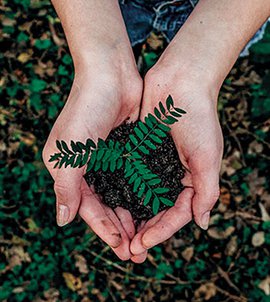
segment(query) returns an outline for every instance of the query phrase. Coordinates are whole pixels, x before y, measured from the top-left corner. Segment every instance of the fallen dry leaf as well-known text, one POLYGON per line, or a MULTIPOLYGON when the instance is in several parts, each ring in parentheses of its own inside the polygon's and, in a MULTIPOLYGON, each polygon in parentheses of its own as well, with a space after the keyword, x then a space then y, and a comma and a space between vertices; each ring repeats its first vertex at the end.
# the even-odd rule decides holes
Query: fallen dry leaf
POLYGON ((24 52, 22 53, 17 57, 18 61, 22 63, 26 63, 31 57, 32 56, 28 53, 24 52))
POLYGON ((258 286, 261 290, 263 290, 266 295, 269 296, 270 296, 270 276, 268 276, 268 277, 261 281, 258 286))
POLYGON ((230 200, 231 198, 230 193, 228 189, 224 187, 221 187, 220 192, 220 198, 219 198, 222 203, 226 205, 229 205, 230 204, 230 200))
POLYGON ((30 21, 28 22, 26 22, 21 25, 18 26, 18 28, 21 32, 22 31, 30 32, 30 29, 32 25, 32 22, 30 21))
POLYGON ((15 26, 16 23, 16 19, 6 18, 8 17, 4 18, 1 20, 2 26, 11 26, 9 27, 15 26))
POLYGON ((23 262, 31 262, 31 259, 28 253, 24 250, 23 246, 19 245, 13 245, 10 249, 6 249, 4 252, 9 264, 9 269, 11 269, 16 266, 21 266, 23 262))
POLYGON ((270 216, 270 195, 269 193, 265 191, 262 195, 261 198, 262 202, 263 200, 264 202, 263 204, 265 209, 270 216))
POLYGON ((84 296, 81 301, 82 302, 92 302, 92 300, 90 300, 90 298, 86 296, 84 296))
POLYGON ((258 174, 258 169, 254 169, 252 172, 245 177, 249 184, 250 193, 254 200, 256 199, 256 196, 259 196, 263 194, 264 190, 264 185, 266 182, 266 178, 264 177, 259 177, 258 174))
POLYGON ((52 302, 57 302, 59 299, 59 294, 60 296, 59 290, 58 290, 55 288, 52 288, 48 289, 48 290, 44 292, 44 296, 47 300, 45 301, 52 302))
POLYGON ((77 267, 80 273, 84 274, 88 274, 89 273, 89 269, 88 268, 86 259, 81 255, 76 254, 75 257, 74 255, 76 261, 75 263, 75 267, 77 267))
POLYGON ((28 146, 33 146, 31 145, 35 144, 36 140, 36 138, 32 133, 28 132, 22 132, 21 135, 20 139, 24 144, 28 146))
POLYGON ((23 287, 15 287, 12 291, 12 293, 18 294, 24 292, 25 290, 25 288, 23 287))
POLYGON ((265 235, 263 231, 258 231, 260 232, 256 232, 252 237, 252 244, 255 248, 256 247, 263 245, 265 241, 265 235))
POLYGON ((65 44, 65 40, 61 38, 58 36, 56 31, 54 27, 54 25, 51 21, 49 24, 49 26, 51 31, 52 37, 53 40, 55 44, 59 46, 63 46, 65 44))
POLYGON ((233 256, 237 250, 238 246, 237 240, 237 236, 232 236, 232 237, 228 243, 225 250, 226 255, 231 256, 233 256))
POLYGON ((263 152, 263 145, 257 141, 255 140, 249 144, 248 152, 246 153, 250 154, 257 153, 257 154, 263 152))
POLYGON ((266 222, 269 221, 270 221, 270 216, 266 210, 263 204, 259 202, 259 206, 261 211, 262 216, 262 220, 266 222))
POLYGON ((216 239, 225 239, 229 237, 235 230, 235 228, 234 226, 230 226, 225 230, 223 231, 216 227, 213 227, 209 228, 207 232, 210 237, 216 239))
POLYGON ((207 301, 209 300, 216 295, 217 292, 215 284, 211 282, 208 283, 204 284, 202 284, 197 290, 196 288, 195 295, 194 293, 195 298, 201 298, 204 299, 199 301, 207 301))
POLYGON ((82 282, 80 278, 73 275, 73 274, 66 272, 64 272, 63 275, 64 279, 66 283, 67 287, 73 291, 77 291, 81 289, 82 285, 82 282))
POLYGON ((192 246, 188 247, 181 253, 181 254, 184 259, 188 262, 190 261, 194 254, 194 247, 192 246))
POLYGON ((16 245, 25 246, 29 246, 30 244, 30 242, 24 239, 19 237, 20 236, 13 235, 11 241, 12 244, 16 245))
POLYGON ((222 161, 221 174, 226 174, 229 176, 231 176, 236 173, 236 171, 242 168, 241 155, 242 154, 238 151, 236 151, 230 156, 229 156, 222 161))
POLYGON ((35 221, 31 218, 26 218, 25 221, 27 224, 27 231, 35 233, 39 233, 40 232, 40 228, 37 225, 35 221))

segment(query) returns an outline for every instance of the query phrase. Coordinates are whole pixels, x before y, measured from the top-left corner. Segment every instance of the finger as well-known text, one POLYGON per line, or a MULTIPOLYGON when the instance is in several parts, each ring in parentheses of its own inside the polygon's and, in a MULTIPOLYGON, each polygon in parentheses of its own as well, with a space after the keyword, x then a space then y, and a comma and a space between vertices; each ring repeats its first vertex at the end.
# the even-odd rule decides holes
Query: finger
MULTIPOLYGON (((81 197, 81 187, 83 171, 82 169, 72 169, 71 167, 67 167, 62 169, 54 168, 53 167, 55 163, 49 162, 50 156, 56 152, 55 147, 51 148, 50 141, 55 141, 54 138, 49 138, 43 150, 43 157, 44 163, 52 176, 54 180, 54 189, 56 197, 56 217, 58 226, 63 226, 69 223, 73 220, 77 213, 78 209, 80 205, 81 197)), ((52 136, 52 134, 49 135, 52 136)))
POLYGON ((135 228, 134 224, 133 219, 129 211, 120 207, 118 207, 114 209, 114 211, 119 219, 121 223, 129 238, 130 239, 132 239, 134 237, 135 233, 135 228))
POLYGON ((111 220, 108 216, 101 203, 97 196, 88 188, 86 183, 82 190, 82 198, 81 205, 79 211, 80 215, 83 219, 98 236, 106 243, 111 247, 117 248, 121 244, 122 240, 120 231, 111 220))
POLYGON ((136 234, 131 242, 130 249, 132 254, 135 255, 139 255, 143 253, 147 250, 142 244, 142 237, 145 232, 146 231, 161 219, 161 218, 165 212, 166 211, 163 211, 159 213, 151 219, 145 223, 143 225, 138 231, 138 233, 136 234))
MULTIPOLYGON (((141 221, 139 225, 138 225, 136 230, 137 232, 134 236, 131 241, 130 250, 132 252, 136 252, 136 250, 138 250, 137 254, 139 254, 139 252, 143 253, 147 250, 142 247, 141 246, 141 239, 140 239, 142 235, 138 235, 145 225, 146 225, 147 221, 141 221), (135 236, 136 238, 134 242, 134 240, 135 236)), ((133 255, 135 254, 133 253, 132 253, 133 255)))
POLYGON ((211 168, 207 170, 202 170, 198 173, 194 173, 192 176, 195 194, 192 201, 192 208, 195 222, 203 229, 207 229, 209 224, 210 216, 210 212, 218 199, 220 194, 219 185, 219 169, 211 168))
POLYGON ((142 235, 142 245, 147 249, 148 249, 168 239, 176 232, 189 222, 192 220, 191 201, 194 193, 193 189, 187 188, 180 194, 174 206, 166 211, 162 217, 142 235))
POLYGON ((118 229, 120 232, 122 240, 120 245, 116 248, 111 247, 114 252, 122 261, 126 261, 130 259, 132 255, 131 256, 130 247, 130 240, 128 235, 122 225, 120 221, 114 211, 110 208, 104 205, 105 211, 106 211, 108 216, 110 219, 118 229))
POLYGON ((129 260, 132 256, 129 249, 130 245, 130 241, 126 233, 125 232, 121 232, 122 242, 119 246, 120 247, 114 248, 112 246, 112 249, 116 255, 120 260, 125 261, 129 260))
POLYGON ((57 219, 57 223, 59 226, 63 226, 71 222, 75 217, 79 207, 80 206, 81 194, 82 172, 78 170, 74 172, 74 169, 68 168, 58 170, 55 178, 54 189, 56 196, 57 219))
POLYGON ((144 262, 146 260, 148 252, 146 251, 144 252, 143 253, 139 255, 135 255, 131 257, 131 260, 135 263, 139 264, 144 262))

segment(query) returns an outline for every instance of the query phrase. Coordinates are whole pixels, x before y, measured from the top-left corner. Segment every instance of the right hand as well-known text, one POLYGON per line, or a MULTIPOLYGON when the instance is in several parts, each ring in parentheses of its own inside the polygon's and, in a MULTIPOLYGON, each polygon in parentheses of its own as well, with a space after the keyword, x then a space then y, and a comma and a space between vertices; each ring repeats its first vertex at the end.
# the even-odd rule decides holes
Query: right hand
POLYGON ((174 141, 181 161, 188 170, 181 182, 186 188, 178 197, 174 206, 160 213, 146 222, 144 226, 134 237, 131 243, 131 251, 133 255, 141 254, 156 245, 166 240, 191 220, 193 216, 196 223, 203 229, 207 229, 211 211, 219 196, 219 174, 223 151, 223 138, 217 114, 217 100, 219 89, 219 83, 214 81, 208 81, 198 66, 193 66, 189 57, 179 56, 179 49, 175 49, 175 44, 170 44, 164 52, 158 62, 148 72, 144 80, 144 89, 141 114, 142 118, 158 106, 158 102, 166 100, 167 96, 171 94, 177 107, 184 109, 188 113, 181 118, 179 122, 172 125, 171 134, 174 141), (185 62, 189 68, 185 70, 178 66, 185 66, 185 62))
POLYGON ((130 243, 135 234, 135 228, 130 212, 119 207, 113 210, 103 204, 100 199, 87 185, 83 177, 86 167, 53 169, 54 164, 48 161, 51 155, 57 152, 56 140, 64 140, 69 144, 71 140, 85 142, 88 137, 96 141, 99 137, 105 139, 111 130, 121 124, 127 119, 134 121, 138 118, 142 93, 142 81, 134 64, 130 64, 132 70, 121 72, 121 68, 112 67, 108 68, 101 64, 91 64, 91 71, 78 68, 75 73, 75 77, 69 97, 61 113, 55 123, 44 148, 43 155, 44 162, 55 182, 54 187, 57 206, 57 221, 59 226, 65 225, 73 220, 78 210, 80 215, 98 236, 110 246, 121 260, 127 260, 132 256, 129 249, 130 243))

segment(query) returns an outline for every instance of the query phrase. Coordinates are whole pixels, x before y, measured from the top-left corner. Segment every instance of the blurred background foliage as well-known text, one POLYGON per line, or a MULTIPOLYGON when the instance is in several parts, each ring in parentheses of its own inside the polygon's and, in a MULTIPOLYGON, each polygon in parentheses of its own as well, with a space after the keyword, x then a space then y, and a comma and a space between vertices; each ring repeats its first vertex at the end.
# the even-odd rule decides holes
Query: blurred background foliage
MULTIPOLYGON (((0 58, 1 65, 0 88, 1 99, 0 108, 0 301, 129 301, 247 301, 270 302, 270 296, 270 167, 270 27, 268 27, 263 40, 252 46, 249 58, 240 58, 224 83, 219 98, 219 112, 225 140, 225 149, 221 175, 221 197, 213 212, 209 231, 202 231, 192 222, 167 242, 151 250, 146 262, 141 265, 118 261, 111 251, 103 244, 78 217, 71 225, 59 229, 55 222, 53 183, 41 160, 42 149, 51 128, 68 95, 73 76, 73 65, 60 23, 50 2, 33 0, 1 0, 0 4, 1 16, 0 47, 1 51, 0 58)), ((138 56, 138 64, 143 74, 155 62, 166 45, 159 33, 153 33, 142 47, 138 56)))

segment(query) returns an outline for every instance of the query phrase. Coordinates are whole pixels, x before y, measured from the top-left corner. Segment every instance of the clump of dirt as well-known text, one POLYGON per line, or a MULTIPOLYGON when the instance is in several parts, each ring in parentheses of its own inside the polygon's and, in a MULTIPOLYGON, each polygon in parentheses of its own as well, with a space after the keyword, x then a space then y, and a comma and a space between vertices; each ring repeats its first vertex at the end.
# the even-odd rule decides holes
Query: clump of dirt
MULTIPOLYGON (((128 184, 128 180, 124 176, 124 165, 122 168, 113 172, 109 171, 103 172, 102 170, 89 172, 84 176, 89 186, 93 185, 96 193, 100 195, 103 202, 113 209, 120 206, 130 211, 131 215, 137 224, 143 220, 147 220, 154 216, 151 207, 151 203, 147 206, 143 206, 143 197, 139 198, 136 193, 133 192, 133 184, 128 184)), ((184 187, 181 181, 185 174, 185 170, 180 160, 172 137, 170 135, 164 139, 162 144, 158 145, 156 150, 151 150, 150 154, 148 155, 141 154, 144 162, 152 172, 158 175, 162 182, 158 186, 169 188, 171 190, 163 196, 174 202, 177 198, 179 194, 183 191, 184 187)), ((124 124, 111 131, 107 139, 117 141, 124 145, 129 140, 129 136, 137 125, 136 121, 135 123, 124 124)), ((161 205, 159 211, 162 211, 168 207, 162 204, 161 205)))

